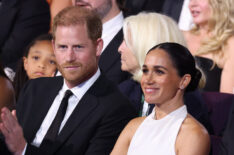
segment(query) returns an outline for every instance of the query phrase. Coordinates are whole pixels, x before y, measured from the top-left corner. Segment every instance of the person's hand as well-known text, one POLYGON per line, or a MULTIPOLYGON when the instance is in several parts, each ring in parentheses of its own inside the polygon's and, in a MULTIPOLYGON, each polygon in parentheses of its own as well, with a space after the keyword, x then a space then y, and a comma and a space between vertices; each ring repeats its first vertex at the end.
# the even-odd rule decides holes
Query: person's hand
POLYGON ((14 111, 13 109, 12 114, 8 108, 5 107, 1 109, 1 117, 2 121, 0 124, 0 129, 5 138, 5 142, 9 150, 10 151, 14 154, 22 154, 23 151, 26 144, 26 141, 23 135, 23 131, 17 120, 16 113, 15 109, 14 111))

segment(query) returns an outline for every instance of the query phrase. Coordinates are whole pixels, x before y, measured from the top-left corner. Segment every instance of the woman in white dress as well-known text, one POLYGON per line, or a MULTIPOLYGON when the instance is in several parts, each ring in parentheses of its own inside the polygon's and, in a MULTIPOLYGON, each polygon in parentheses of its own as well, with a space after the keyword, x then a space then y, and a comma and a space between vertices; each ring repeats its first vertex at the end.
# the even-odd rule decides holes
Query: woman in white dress
POLYGON ((150 49, 147 55, 142 69, 143 73, 141 84, 145 97, 146 101, 151 104, 155 104, 155 110, 147 117, 141 117, 131 120, 122 132, 116 143, 111 155, 176 155, 208 155, 210 148, 210 140, 209 135, 205 128, 189 114, 187 112, 186 106, 184 105, 183 96, 185 92, 195 90, 197 87, 202 74, 195 66, 195 60, 188 50, 188 49, 183 46, 176 43, 163 43, 158 45, 157 45, 150 49))

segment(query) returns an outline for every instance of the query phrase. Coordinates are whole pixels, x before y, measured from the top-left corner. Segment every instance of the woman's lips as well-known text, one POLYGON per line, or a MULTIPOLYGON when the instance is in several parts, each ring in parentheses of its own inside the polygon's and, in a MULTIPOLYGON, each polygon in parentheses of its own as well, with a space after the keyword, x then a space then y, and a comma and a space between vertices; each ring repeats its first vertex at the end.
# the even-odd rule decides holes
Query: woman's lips
POLYGON ((154 93, 160 89, 158 88, 145 88, 144 91, 145 89, 145 93, 154 93))
POLYGON ((191 13, 193 17, 197 17, 200 13, 199 11, 191 11, 191 13))
POLYGON ((44 73, 42 72, 35 72, 34 74, 38 76, 44 76, 44 73))

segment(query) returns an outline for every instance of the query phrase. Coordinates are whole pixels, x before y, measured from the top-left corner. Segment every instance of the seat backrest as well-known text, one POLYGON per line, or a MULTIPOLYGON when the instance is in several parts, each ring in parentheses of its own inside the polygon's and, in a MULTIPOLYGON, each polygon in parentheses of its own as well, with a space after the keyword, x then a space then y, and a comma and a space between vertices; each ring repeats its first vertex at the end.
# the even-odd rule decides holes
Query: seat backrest
POLYGON ((227 123, 228 117, 231 107, 232 102, 234 99, 234 95, 232 94, 223 93, 217 92, 202 92, 202 96, 205 103, 207 104, 208 112, 211 123, 214 133, 214 135, 218 136, 222 136, 222 134, 225 128, 227 123))

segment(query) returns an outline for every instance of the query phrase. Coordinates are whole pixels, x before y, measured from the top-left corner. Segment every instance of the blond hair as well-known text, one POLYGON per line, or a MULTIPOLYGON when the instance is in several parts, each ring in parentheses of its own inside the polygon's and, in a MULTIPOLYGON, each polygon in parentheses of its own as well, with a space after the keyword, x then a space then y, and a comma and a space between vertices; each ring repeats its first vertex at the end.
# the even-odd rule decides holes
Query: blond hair
POLYGON ((133 75, 133 79, 136 81, 140 82, 142 75, 142 73, 141 68, 144 63, 145 58, 148 51, 149 50, 154 46, 161 43, 166 42, 174 42, 186 46, 186 43, 182 33, 179 29, 176 22, 171 18, 167 16, 157 13, 149 13, 143 12, 136 15, 127 17, 124 21, 123 30, 124 34, 124 38, 129 49, 134 52, 134 56, 135 55, 140 67, 133 75))
MULTIPOLYGON (((209 32, 212 36, 207 39, 203 39, 201 46, 197 52, 196 51, 196 55, 208 54, 208 53, 212 54, 214 62, 214 63, 219 64, 222 60, 226 58, 225 51, 225 47, 227 42, 230 37, 234 36, 234 9, 233 4, 234 6, 234 1, 232 0, 209 0, 209 4, 211 7, 211 12, 212 16, 208 23, 209 28, 209 32)), ((197 33, 199 33, 199 27, 196 25, 192 32, 197 33)))

